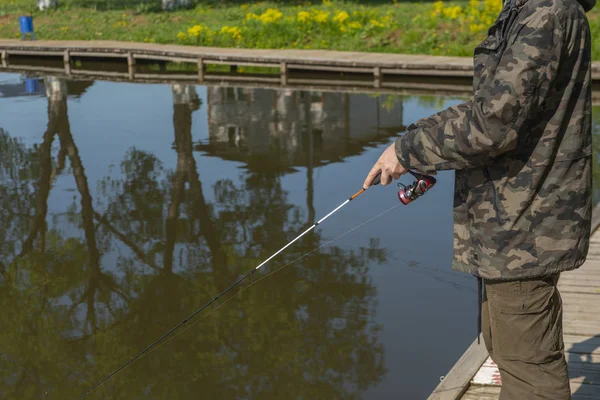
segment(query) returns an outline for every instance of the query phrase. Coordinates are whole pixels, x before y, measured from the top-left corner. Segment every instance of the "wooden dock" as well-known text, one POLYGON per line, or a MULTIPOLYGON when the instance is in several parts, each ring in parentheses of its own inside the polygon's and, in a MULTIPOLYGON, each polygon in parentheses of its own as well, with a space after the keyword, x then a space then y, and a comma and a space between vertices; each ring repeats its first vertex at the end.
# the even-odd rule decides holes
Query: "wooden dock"
MULTIPOLYGON (((0 70, 25 70, 64 75, 68 77, 107 78, 133 81, 186 80, 198 83, 217 82, 241 83, 250 82, 259 85, 295 86, 302 85, 327 85, 337 87, 350 86, 385 91, 416 89, 429 85, 450 92, 467 87, 473 74, 471 57, 456 57, 316 50, 290 50, 218 48, 109 41, 28 41, 0 39, 0 70), (184 64, 188 67, 179 72, 157 71, 140 68, 149 64, 164 65, 168 63, 184 64), (258 68, 269 69, 269 73, 245 74, 237 73, 243 68, 258 68), (210 72, 215 67, 220 67, 219 72, 210 72), (229 71, 228 75, 223 73, 223 68, 229 71), (106 69, 107 64, 113 65, 106 69)), ((593 79, 600 86, 600 61, 593 64, 593 79)))
MULTIPOLYGON (((563 319, 563 332, 573 400, 600 400, 600 252, 599 207, 594 210, 593 233, 588 256, 584 265, 578 269, 561 274, 558 287, 562 297, 564 310, 563 319)), ((489 357, 482 339, 479 346, 475 340, 430 396, 428 400, 498 400, 502 381, 497 367, 489 357)))

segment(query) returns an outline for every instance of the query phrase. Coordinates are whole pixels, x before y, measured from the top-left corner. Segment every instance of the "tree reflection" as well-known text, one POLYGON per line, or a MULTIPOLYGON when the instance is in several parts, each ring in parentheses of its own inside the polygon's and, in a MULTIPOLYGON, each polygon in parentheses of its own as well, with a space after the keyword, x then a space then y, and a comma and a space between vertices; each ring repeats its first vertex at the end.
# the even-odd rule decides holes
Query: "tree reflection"
MULTIPOLYGON (((175 166, 166 166, 154 155, 132 147, 121 164, 121 173, 101 179, 96 200, 92 198, 85 170, 69 125, 66 96, 61 91, 61 82, 54 82, 55 92, 49 93, 48 126, 39 147, 30 148, 0 131, 0 192, 2 200, 0 305, 5 309, 0 318, 5 328, 0 334, 4 354, 0 368, 12 373, 0 379, 0 397, 17 399, 74 398, 82 392, 297 235, 314 219, 312 195, 307 196, 308 216, 299 205, 292 204, 281 184, 284 171, 243 171, 239 180, 221 179, 211 188, 211 196, 206 196, 199 169, 194 158, 191 129, 192 113, 202 105, 192 87, 173 86, 173 109, 175 166), (78 201, 59 212, 49 211, 48 201, 56 175, 65 174, 67 160, 78 190, 78 201), (57 136, 59 147, 56 157, 52 156, 52 144, 57 136)), ((90 398, 216 398, 220 399, 331 398, 360 399, 362 391, 378 382, 385 373, 383 351, 374 319, 375 289, 368 277, 369 262, 385 262, 387 255, 373 240, 368 246, 350 250, 332 246, 315 252, 273 276, 259 282, 189 330, 136 363, 93 394, 90 398)), ((319 232, 311 232, 265 269, 273 270, 316 248, 323 241, 319 232)))

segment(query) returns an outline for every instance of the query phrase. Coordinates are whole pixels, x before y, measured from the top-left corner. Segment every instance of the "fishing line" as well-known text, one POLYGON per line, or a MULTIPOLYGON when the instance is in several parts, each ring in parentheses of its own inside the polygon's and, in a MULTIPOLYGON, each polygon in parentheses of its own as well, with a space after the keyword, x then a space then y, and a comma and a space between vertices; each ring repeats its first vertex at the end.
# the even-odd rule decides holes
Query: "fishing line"
MULTIPOLYGON (((210 306, 247 278, 251 276, 264 265, 298 240, 316 227, 340 209, 366 191, 365 187, 361 189, 333 210, 323 217, 252 270, 243 276, 213 299, 200 308, 157 339, 134 356, 99 382, 91 387, 76 400, 81 400, 90 393, 134 362, 149 352, 184 325, 194 318, 201 312, 210 306)), ((399 183, 400 189, 398 193, 398 198, 401 204, 407 205, 421 196, 431 188, 436 182, 435 178, 410 171, 407 171, 417 179, 417 180, 410 185, 406 186, 399 183)), ((399 205, 393 207, 344 233, 340 237, 350 232, 393 209, 399 205)), ((380 184, 381 172, 379 172, 372 181, 371 186, 380 184)), ((317 250, 331 242, 331 241, 299 257, 299 259, 317 250)), ((295 260, 274 271, 275 272, 287 266, 296 261, 295 260)), ((222 304, 224 304, 236 295, 234 295, 222 304)), ((269 274, 259 280, 266 278, 269 274)), ((218 310, 219 306, 214 308, 218 310)))
MULTIPOLYGON (((154 347, 152 350, 153 351, 157 350, 188 330, 209 316, 229 302, 256 284, 279 271, 295 263, 309 255, 323 248, 365 225, 391 211, 401 204, 398 204, 367 220, 334 238, 311 250, 282 266, 252 282, 247 286, 243 288, 226 300, 189 324, 189 325, 154 347)), ((152 351, 148 352, 138 358, 136 362, 142 359, 152 351)))

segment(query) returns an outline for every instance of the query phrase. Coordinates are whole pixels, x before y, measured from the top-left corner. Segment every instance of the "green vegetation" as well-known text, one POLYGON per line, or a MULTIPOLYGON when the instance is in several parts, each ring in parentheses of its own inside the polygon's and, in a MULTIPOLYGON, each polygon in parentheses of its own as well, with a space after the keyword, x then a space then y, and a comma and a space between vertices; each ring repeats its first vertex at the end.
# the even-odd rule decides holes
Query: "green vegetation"
MULTIPOLYGON (((389 3, 370 5, 325 0, 320 4, 263 2, 254 4, 239 4, 227 3, 211 4, 201 3, 192 9, 164 12, 146 3, 126 3, 118 9, 110 8, 110 1, 101 8, 96 4, 63 1, 57 10, 42 12, 34 10, 34 0, 9 0, 8 4, 0 5, 0 38, 19 38, 18 15, 33 13, 37 39, 98 39, 224 47, 322 49, 464 56, 471 56, 473 47, 485 37, 487 27, 492 24, 501 7, 501 0, 475 0, 447 3, 440 1, 433 3, 389 3)), ((589 14, 594 37, 600 38, 600 12, 595 10, 589 14)), ((594 48, 594 59, 600 60, 600 45, 594 48)))

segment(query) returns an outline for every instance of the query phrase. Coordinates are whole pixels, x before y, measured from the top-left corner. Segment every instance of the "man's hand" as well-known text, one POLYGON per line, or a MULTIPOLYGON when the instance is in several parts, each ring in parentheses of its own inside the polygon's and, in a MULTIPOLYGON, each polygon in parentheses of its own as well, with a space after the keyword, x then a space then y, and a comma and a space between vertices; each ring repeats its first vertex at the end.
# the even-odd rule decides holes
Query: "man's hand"
POLYGON ((392 179, 399 179, 401 175, 407 172, 407 171, 398 161, 395 150, 395 145, 393 142, 382 154, 369 173, 364 181, 363 188, 366 189, 370 186, 379 172, 381 172, 381 184, 384 186, 390 184, 392 179))

